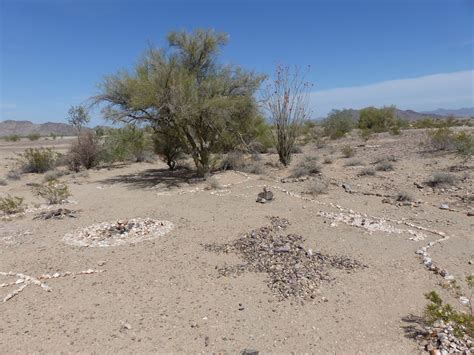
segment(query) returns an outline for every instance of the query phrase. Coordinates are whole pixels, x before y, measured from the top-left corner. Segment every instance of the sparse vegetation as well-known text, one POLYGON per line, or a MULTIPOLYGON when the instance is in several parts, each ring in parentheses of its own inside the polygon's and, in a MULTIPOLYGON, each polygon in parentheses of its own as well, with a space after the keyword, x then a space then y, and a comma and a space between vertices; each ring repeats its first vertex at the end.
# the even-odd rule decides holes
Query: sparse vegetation
POLYGON ((428 185, 433 187, 442 186, 449 186, 454 185, 457 181, 458 180, 456 176, 456 175, 450 173, 444 172, 434 172, 428 180, 427 183, 428 185))
POLYGON ((355 166, 361 166, 365 165, 363 161, 359 159, 353 158, 355 159, 351 159, 345 162, 344 166, 350 167, 355 166))
POLYGON ((3 179, 0 178, 0 186, 7 186, 8 184, 7 180, 3 179))
POLYGON ((327 183, 320 179, 316 179, 308 182, 307 187, 307 193, 313 195, 319 195, 325 193, 327 193, 328 187, 327 183))
POLYGON ((321 173, 321 167, 318 163, 318 158, 315 156, 305 156, 302 161, 299 162, 292 170, 291 177, 298 178, 300 177, 313 175, 321 173))
POLYGON ((370 167, 365 167, 367 168, 363 168, 358 174, 360 176, 374 176, 376 174, 376 170, 374 168, 370 167))
POLYGON ((324 133, 324 135, 334 139, 342 138, 346 134, 356 127, 357 123, 355 118, 353 114, 350 110, 333 110, 323 122, 322 124, 324 133))
POLYGON ((323 161, 324 164, 331 164, 333 163, 333 159, 330 157, 325 157, 323 161))
POLYGON ((413 197, 410 193, 403 191, 399 191, 395 196, 396 201, 401 202, 406 202, 413 201, 413 197))
POLYGON ((26 137, 31 141, 35 141, 39 140, 41 136, 39 135, 41 134, 35 133, 31 133, 26 137))
POLYGON ((350 158, 354 156, 355 156, 355 151, 352 147, 348 145, 344 145, 341 149, 341 151, 343 155, 344 158, 350 158))
POLYGON ((391 162, 388 160, 383 159, 376 164, 375 169, 378 171, 392 171, 394 168, 392 162, 391 162))
POLYGON ((43 181, 46 182, 53 181, 58 179, 65 174, 61 171, 57 170, 52 170, 47 172, 46 172, 43 177, 43 181))
POLYGON ((206 180, 206 187, 204 187, 208 190, 217 190, 222 189, 222 187, 219 181, 214 177, 211 177, 206 180))
POLYGON ((110 129, 104 143, 103 152, 104 160, 109 162, 124 161, 141 162, 145 160, 146 153, 151 150, 151 140, 145 135, 145 131, 142 129, 133 125, 126 125, 125 127, 114 129, 110 129))
POLYGON ((465 160, 467 160, 471 158, 474 154, 474 136, 464 131, 460 132, 456 135, 455 136, 453 140, 453 144, 456 150, 457 154, 465 160))
POLYGON ((20 140, 22 138, 18 135, 9 135, 4 137, 4 140, 8 142, 16 142, 20 140))
POLYGON ((13 214, 20 213, 24 211, 26 207, 23 203, 24 199, 20 197, 7 195, 6 197, 0 197, 0 211, 1 211, 5 214, 13 214))
POLYGON ((28 148, 20 156, 21 168, 22 172, 27 173, 43 173, 54 168, 57 157, 57 153, 49 148, 28 148))
POLYGON ((48 204, 59 204, 64 202, 70 195, 69 188, 65 183, 61 183, 55 180, 51 180, 45 184, 39 185, 33 187, 33 193, 37 196, 42 198, 46 200, 48 204))
POLYGON ((6 177, 10 180, 20 180, 21 178, 21 172, 17 169, 12 169, 8 171, 6 177))
POLYGON ((68 168, 73 171, 78 172, 82 166, 86 169, 91 169, 99 164, 102 152, 102 147, 98 137, 97 138, 93 132, 86 132, 79 135, 76 141, 72 143, 70 150, 68 154, 68 168))
POLYGON ((85 106, 79 105, 77 106, 71 106, 68 112, 68 116, 67 119, 68 123, 74 126, 78 131, 80 133, 82 129, 86 124, 90 122, 90 117, 88 113, 88 111, 85 106))

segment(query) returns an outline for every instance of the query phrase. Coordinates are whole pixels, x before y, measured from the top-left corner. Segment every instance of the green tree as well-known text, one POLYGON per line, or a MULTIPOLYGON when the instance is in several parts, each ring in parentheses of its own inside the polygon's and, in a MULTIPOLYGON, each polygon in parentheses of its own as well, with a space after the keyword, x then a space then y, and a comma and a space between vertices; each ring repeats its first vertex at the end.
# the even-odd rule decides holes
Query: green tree
POLYGON ((80 105, 76 106, 71 106, 71 107, 68 111, 68 115, 67 119, 68 123, 76 127, 79 132, 80 132, 85 125, 90 122, 90 118, 88 112, 88 111, 84 106, 80 105))
POLYGON ((359 122, 359 128, 363 130, 369 130, 373 132, 384 132, 388 131, 393 127, 397 125, 397 120, 395 112, 395 106, 385 106, 384 108, 378 109, 374 107, 369 107, 365 108, 360 111, 359 122))
POLYGON ((220 151, 230 134, 236 134, 236 127, 243 127, 245 122, 253 120, 257 113, 257 106, 253 95, 264 78, 254 73, 245 71, 239 67, 220 65, 218 61, 219 49, 227 43, 227 35, 209 30, 196 30, 191 33, 183 32, 171 32, 168 36, 168 49, 149 48, 132 72, 120 72, 105 79, 101 86, 101 94, 93 98, 94 102, 106 104, 103 113, 106 119, 123 122, 147 122, 165 132, 171 129, 179 142, 191 156, 200 174, 204 175, 209 171, 212 153, 220 151))
POLYGON ((347 133, 351 131, 356 125, 356 119, 353 114, 351 110, 333 110, 323 122, 324 134, 332 139, 337 139, 343 137, 347 133))

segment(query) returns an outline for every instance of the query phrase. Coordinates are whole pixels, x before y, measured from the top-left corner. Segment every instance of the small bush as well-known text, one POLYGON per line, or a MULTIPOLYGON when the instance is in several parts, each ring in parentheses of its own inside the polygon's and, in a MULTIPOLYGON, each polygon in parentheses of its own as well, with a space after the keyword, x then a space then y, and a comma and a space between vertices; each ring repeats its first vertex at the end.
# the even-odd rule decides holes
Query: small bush
POLYGON ((24 199, 20 197, 12 196, 9 195, 5 197, 0 197, 0 211, 1 211, 5 214, 12 214, 19 213, 24 211, 26 207, 23 203, 24 199))
POLYGON ((31 141, 36 141, 40 139, 40 135, 37 133, 32 133, 28 135, 27 138, 31 141))
MULTIPOLYGON (((446 323, 450 323, 453 328, 454 334, 459 337, 466 335, 470 337, 474 337, 474 316, 471 312, 470 314, 457 311, 449 304, 444 303, 439 295, 435 291, 425 294, 426 299, 431 302, 425 307, 425 317, 428 323, 432 324, 440 320, 446 323)), ((468 280, 468 285, 472 288, 471 284, 468 280)))
POLYGON ((308 183, 307 188, 307 193, 311 194, 312 195, 317 195, 322 194, 327 192, 328 186, 325 182, 319 179, 315 180, 313 180, 308 183))
POLYGON ((10 142, 16 142, 20 140, 22 138, 18 135, 9 135, 4 137, 5 141, 10 142))
POLYGON ((222 170, 241 170, 244 165, 244 157, 242 153, 238 151, 231 151, 224 156, 219 165, 219 169, 222 170))
POLYGON ((456 150, 457 154, 466 160, 467 160, 473 156, 474 152, 474 136, 463 131, 461 132, 460 132, 454 137, 453 142, 454 147, 456 150))
POLYGON ((402 202, 409 201, 413 201, 413 199, 412 195, 407 192, 401 191, 397 193, 395 197, 396 201, 402 202))
POLYGON ((45 184, 33 187, 33 191, 36 196, 43 198, 47 201, 48 204, 59 204, 63 202, 71 195, 69 189, 67 185, 63 183, 59 183, 58 181, 52 180, 45 184))
POLYGON ((0 178, 0 186, 7 186, 8 184, 7 180, 3 179, 0 178))
POLYGON ((140 162, 144 161, 145 155, 147 151, 151 150, 151 143, 145 134, 144 130, 133 125, 128 125, 124 127, 116 129, 110 129, 108 135, 105 139, 103 150, 104 150, 104 159, 111 162, 120 161, 125 161, 140 162))
POLYGON ((47 172, 46 172, 43 177, 43 181, 45 182, 49 182, 57 179, 64 175, 64 173, 60 171, 56 170, 52 170, 47 172))
POLYGON ((359 173, 358 175, 361 176, 374 176, 376 173, 375 169, 374 169, 371 167, 366 167, 368 168, 363 168, 359 173))
POLYGON ((450 186, 448 185, 453 185, 457 182, 457 178, 455 175, 445 172, 434 172, 427 182, 428 184, 429 185, 433 187, 443 185, 450 186))
POLYGON ((68 166, 70 170, 78 172, 81 166, 87 169, 91 169, 99 164, 102 151, 102 147, 100 143, 99 139, 94 133, 90 132, 85 132, 78 136, 77 140, 73 143, 68 154, 68 166))
POLYGON ((54 168, 56 160, 57 154, 49 148, 30 148, 26 149, 24 153, 20 155, 20 160, 22 164, 22 171, 26 173, 43 173, 54 168))
POLYGON ((10 180, 20 180, 21 178, 21 173, 20 171, 16 169, 11 169, 13 170, 8 171, 6 177, 10 180))
POLYGON ((325 157, 323 161, 324 164, 332 164, 333 162, 332 158, 328 157, 325 157))
POLYGON ((251 161, 253 162, 246 163, 242 169, 243 172, 259 175, 264 173, 264 169, 262 165, 262 164, 257 161, 251 161))
POLYGON ((291 152, 291 153, 296 154, 302 154, 303 152, 302 148, 301 147, 301 146, 296 145, 292 147, 291 152))
POLYGON ((271 148, 268 148, 267 153, 268 154, 278 154, 277 149, 273 147, 269 147, 271 148))
POLYGON ((341 149, 341 151, 343 155, 343 157, 348 158, 355 156, 355 152, 353 148, 352 147, 348 145, 344 145, 341 149))
POLYGON ((292 171, 291 177, 297 178, 310 175, 319 174, 321 171, 321 167, 317 162, 318 158, 315 156, 305 156, 303 160, 294 167, 292 171))
POLYGON ((348 167, 357 166, 363 166, 364 164, 364 162, 362 160, 358 159, 349 159, 344 165, 348 167))
POLYGON ((209 177, 206 182, 206 186, 205 189, 208 190, 217 190, 222 188, 221 185, 218 180, 214 177, 209 177))
POLYGON ((390 161, 386 160, 380 160, 382 161, 378 162, 375 168, 378 171, 391 171, 394 169, 393 165, 390 161))
POLYGON ((453 140, 454 138, 454 132, 450 129, 446 127, 442 127, 444 128, 439 128, 433 131, 428 132, 428 144, 432 149, 437 150, 449 150, 454 148, 453 140))

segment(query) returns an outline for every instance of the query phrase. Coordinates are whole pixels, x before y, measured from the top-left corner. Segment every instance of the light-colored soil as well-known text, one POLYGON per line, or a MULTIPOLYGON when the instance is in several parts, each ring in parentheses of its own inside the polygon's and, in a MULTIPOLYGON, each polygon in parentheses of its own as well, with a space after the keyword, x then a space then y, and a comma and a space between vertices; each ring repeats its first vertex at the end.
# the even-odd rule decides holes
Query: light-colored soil
MULTIPOLYGON (((34 213, 0 222, 0 272, 21 273, 36 277, 46 273, 78 272, 90 269, 104 269, 102 273, 73 275, 45 280, 51 292, 32 284, 3 304, 1 299, 16 287, 0 288, 0 353, 53 352, 141 353, 150 352, 238 352, 247 347, 264 352, 395 354, 420 352, 419 345, 407 335, 409 327, 417 325, 406 321, 409 316, 421 316, 426 303, 424 293, 434 290, 459 308, 457 297, 440 286, 444 278, 427 269, 414 252, 440 236, 426 231, 426 240, 410 240, 411 235, 376 231, 369 235, 366 230, 323 218, 318 212, 342 212, 336 205, 346 210, 407 222, 446 233, 450 238, 432 247, 429 252, 435 262, 455 277, 465 293, 464 277, 474 271, 469 261, 474 259, 474 218, 466 215, 474 206, 460 197, 473 195, 473 163, 463 163, 452 154, 425 152, 419 143, 424 139, 424 131, 410 130, 400 136, 380 135, 365 144, 355 136, 332 142, 319 149, 310 145, 304 147, 305 155, 319 155, 324 176, 330 183, 328 193, 313 197, 305 194, 308 182, 281 183, 280 179, 289 175, 291 170, 265 166, 266 175, 246 175, 231 171, 215 174, 223 190, 205 190, 206 182, 191 178, 187 171, 168 172, 162 163, 139 163, 89 171, 88 177, 71 174, 60 178, 69 184, 72 194, 71 203, 62 206, 80 211, 77 218, 33 220, 34 213), (335 281, 321 284, 318 297, 311 302, 294 299, 279 301, 267 286, 265 274, 245 273, 236 277, 220 277, 217 268, 243 262, 236 254, 217 254, 205 249, 204 244, 230 242, 259 227, 269 224, 268 216, 286 217, 291 224, 287 232, 304 236, 306 247, 318 252, 347 256, 366 264, 368 268, 351 272, 330 270, 335 281), (76 247, 62 242, 64 234, 101 222, 123 220, 137 217, 171 221, 175 228, 166 235, 139 243, 105 248, 76 247), (347 167, 339 149, 346 144, 353 146, 359 159, 368 167, 382 156, 395 155, 394 171, 377 172, 375 176, 357 176, 362 167, 347 167), (448 171, 454 165, 463 171, 453 173, 462 178, 453 188, 437 189, 415 187, 414 182, 423 184, 434 171, 448 171), (423 202, 417 207, 382 203, 383 197, 346 192, 341 186, 344 182, 357 192, 393 195, 404 190, 423 202), (265 205, 254 201, 265 184, 275 193, 275 200, 265 205), (323 156, 332 156, 333 164, 322 164, 323 156), (454 211, 438 209, 441 203, 447 203, 454 211), (292 196, 281 189, 297 194, 292 196)), ((0 143, 0 178, 14 165, 14 155, 30 145, 55 144, 64 152, 69 141, 0 143)), ((0 188, 0 193, 24 197, 30 206, 42 202, 33 196, 27 183, 42 182, 42 175, 28 174, 0 188)), ((278 156, 265 154, 261 162, 276 161, 278 156)), ((0 283, 15 281, 11 278, 0 276, 0 283)), ((304 157, 298 153, 292 165, 304 157)))

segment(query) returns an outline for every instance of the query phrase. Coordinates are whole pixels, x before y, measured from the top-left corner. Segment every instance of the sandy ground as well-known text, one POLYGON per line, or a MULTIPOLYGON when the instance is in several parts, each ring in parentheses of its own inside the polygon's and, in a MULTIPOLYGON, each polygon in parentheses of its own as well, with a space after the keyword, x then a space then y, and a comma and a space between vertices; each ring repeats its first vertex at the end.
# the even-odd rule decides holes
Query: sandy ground
MULTIPOLYGON (((170 352, 236 353, 247 347, 263 352, 296 353, 381 354, 420 353, 420 347, 408 336, 409 316, 421 316, 426 303, 424 293, 434 290, 459 307, 458 299, 440 286, 444 278, 426 269, 414 251, 440 237, 427 231, 425 240, 411 240, 409 235, 377 231, 370 234, 365 230, 321 217, 318 212, 341 212, 335 205, 368 215, 404 221, 446 233, 450 237, 430 250, 433 260, 453 274, 465 291, 464 277, 474 271, 469 261, 474 259, 474 218, 466 215, 474 206, 459 197, 473 195, 473 163, 463 164, 452 154, 427 153, 419 144, 425 135, 422 131, 411 130, 398 137, 382 134, 365 144, 354 136, 330 143, 324 147, 304 146, 304 155, 332 156, 333 164, 323 164, 323 174, 331 183, 327 194, 315 196, 303 195, 308 182, 281 183, 280 179, 289 175, 290 169, 265 167, 265 175, 243 175, 232 171, 214 174, 222 185, 231 185, 223 190, 205 190, 206 182, 189 178, 191 174, 181 171, 170 174, 161 162, 132 164, 89 171, 89 176, 66 175, 60 179, 70 185, 72 202, 64 207, 80 210, 78 217, 59 220, 33 220, 34 213, 0 223, 0 271, 36 275, 99 269, 105 272, 56 278, 44 281, 51 287, 50 293, 32 284, 16 296, 0 305, 0 353, 57 352, 135 353, 170 352), (205 250, 203 244, 228 242, 269 223, 268 216, 285 217, 290 223, 289 232, 302 235, 308 248, 330 254, 347 255, 369 266, 351 273, 332 269, 334 281, 321 284, 318 297, 311 302, 294 299, 279 301, 267 286, 265 274, 245 273, 237 277, 220 277, 216 268, 241 262, 235 254, 218 254, 205 250), (159 238, 131 245, 103 248, 73 247, 61 241, 66 233, 100 222, 146 216, 171 222, 176 226, 171 232, 159 238), (347 143, 355 148, 356 156, 367 166, 387 154, 396 156, 395 171, 379 172, 374 176, 357 176, 362 167, 347 167, 339 148, 347 143), (434 171, 448 171, 457 165, 456 175, 463 178, 454 189, 418 189, 413 182, 423 183, 434 171), (417 207, 382 203, 383 197, 346 192, 341 185, 348 182, 354 191, 392 195, 405 190, 424 202, 417 207), (264 185, 273 186, 275 201, 260 205, 254 200, 264 185), (315 200, 305 200, 285 193, 278 188, 315 200), (441 203, 448 203, 455 211, 438 209, 441 203)), ((69 141, 0 143, 0 177, 13 166, 15 154, 28 146, 55 145, 58 150, 65 151, 69 141)), ((24 197, 30 206, 42 202, 32 195, 29 183, 42 181, 42 175, 28 174, 0 188, 0 192, 24 197)), ((266 154, 261 162, 276 161, 278 156, 266 154)), ((0 300, 13 288, 0 288, 0 300)), ((303 158, 303 154, 297 154, 293 165, 303 158)), ((0 283, 14 280, 1 277, 0 283)))

